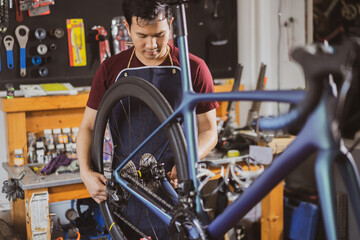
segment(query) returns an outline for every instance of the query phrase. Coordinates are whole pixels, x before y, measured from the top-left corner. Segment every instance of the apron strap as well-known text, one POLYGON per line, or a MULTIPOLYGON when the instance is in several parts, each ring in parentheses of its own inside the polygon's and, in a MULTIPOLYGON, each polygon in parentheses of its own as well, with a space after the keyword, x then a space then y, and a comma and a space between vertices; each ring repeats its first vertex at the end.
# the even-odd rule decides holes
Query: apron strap
MULTIPOLYGON (((167 55, 169 58, 171 66, 175 66, 173 64, 173 61, 170 53, 170 49, 168 48, 170 48, 167 44, 167 55)), ((131 62, 133 58, 135 51, 135 46, 130 57, 127 67, 129 70, 131 62)), ((176 73, 176 69, 173 68, 172 71, 173 75, 174 74, 176 73)), ((124 75, 125 76, 129 75, 125 72, 124 75)))

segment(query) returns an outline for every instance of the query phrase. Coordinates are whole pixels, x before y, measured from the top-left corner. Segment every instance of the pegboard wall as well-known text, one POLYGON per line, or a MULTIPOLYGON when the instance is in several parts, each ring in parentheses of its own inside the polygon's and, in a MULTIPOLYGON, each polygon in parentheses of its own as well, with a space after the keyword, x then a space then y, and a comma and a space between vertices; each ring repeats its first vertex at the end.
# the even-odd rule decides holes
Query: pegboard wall
POLYGON ((189 51, 205 60, 212 74, 213 78, 233 78, 235 74, 235 69, 238 62, 238 50, 237 27, 237 0, 231 0, 224 1, 220 0, 196 0, 198 1, 193 1, 188 5, 187 12, 189 39, 189 51))
MULTIPOLYGON (((23 21, 20 23, 16 21, 15 3, 9 13, 9 26, 7 31, 1 34, 2 38, 8 34, 14 37, 14 46, 13 50, 14 68, 8 70, 6 62, 6 51, 2 41, 0 47, 1 60, 0 83, 0 90, 5 90, 6 83, 12 83, 17 90, 20 84, 33 84, 63 82, 69 82, 74 86, 89 86, 96 71, 100 64, 99 57, 98 43, 95 39, 96 32, 90 29, 96 25, 104 26, 107 31, 111 50, 113 54, 111 31, 111 21, 113 17, 122 15, 122 0, 91 1, 87 0, 55 0, 55 4, 50 6, 50 15, 30 17, 27 12, 23 12, 23 21), (86 51, 87 65, 82 67, 70 67, 69 63, 67 35, 66 30, 66 19, 82 18, 84 22, 86 45, 86 51), (26 25, 30 30, 29 39, 26 46, 26 77, 20 77, 20 52, 19 45, 15 36, 15 29, 20 25, 26 25), (48 51, 43 57, 43 63, 39 66, 34 66, 31 61, 33 56, 38 55, 36 49, 39 44, 55 44, 57 49, 48 51), (63 29, 65 33, 64 38, 58 39, 49 35, 49 31, 59 28, 63 29), (36 39, 34 33, 37 28, 46 29, 47 35, 43 41, 36 39), (48 69, 48 75, 44 77, 39 76, 39 69, 42 65, 48 69), (45 62, 48 57, 53 62, 45 62)), ((187 11, 189 35, 189 50, 206 61, 214 78, 227 77, 233 77, 237 61, 236 0, 225 1, 213 0, 195 0, 187 5, 187 11)))
POLYGON ((84 0, 55 0, 55 4, 50 6, 50 15, 30 17, 27 12, 23 11, 23 21, 20 23, 16 21, 15 3, 9 14, 9 29, 1 36, 9 35, 13 36, 15 41, 13 50, 14 68, 10 70, 7 68, 6 59, 6 51, 2 42, 0 47, 1 61, 0 84, 0 90, 5 90, 5 83, 12 83, 17 90, 20 84, 32 84, 62 82, 69 82, 76 86, 83 86, 90 85, 94 74, 99 65, 99 56, 98 43, 95 39, 96 32, 90 29, 95 25, 101 25, 105 27, 110 37, 111 33, 111 21, 113 17, 122 15, 121 0, 92 1, 84 0), (83 67, 69 67, 68 46, 66 28, 66 19, 82 18, 84 22, 86 45, 86 49, 87 65, 83 67), (19 45, 15 36, 15 28, 20 25, 26 25, 30 30, 29 38, 26 47, 26 77, 20 77, 20 54, 19 45), (40 77, 38 73, 40 66, 34 66, 31 62, 31 58, 37 54, 36 49, 38 45, 43 43, 48 46, 53 43, 57 45, 54 51, 49 50, 43 57, 43 61, 42 66, 48 67, 48 75, 45 77, 40 77), (35 38, 34 31, 40 27, 46 30, 47 34, 46 38, 41 41, 35 38), (60 39, 50 36, 49 30, 60 28, 65 31, 64 37, 60 39), (46 57, 53 57, 52 63, 44 63, 46 57))

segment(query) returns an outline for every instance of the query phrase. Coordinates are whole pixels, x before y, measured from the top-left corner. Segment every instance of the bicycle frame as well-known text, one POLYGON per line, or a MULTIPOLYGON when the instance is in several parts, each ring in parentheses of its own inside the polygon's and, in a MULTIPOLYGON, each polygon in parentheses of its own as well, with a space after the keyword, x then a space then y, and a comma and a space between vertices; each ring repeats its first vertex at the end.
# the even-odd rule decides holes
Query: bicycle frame
MULTIPOLYGON (((332 128, 331 124, 335 114, 330 104, 335 101, 330 87, 323 92, 320 102, 307 120, 299 135, 288 147, 243 193, 236 201, 231 204, 216 218, 210 223, 206 222, 208 235, 212 238, 220 238, 242 218, 288 174, 307 158, 311 153, 318 152, 315 166, 315 170, 322 212, 328 239, 338 239, 336 209, 335 192, 332 174, 334 163, 338 165, 353 206, 359 229, 360 229, 360 190, 360 181, 358 172, 353 159, 343 146, 340 138, 332 128)), ((199 184, 196 178, 195 164, 199 161, 197 144, 196 120, 194 110, 197 103, 205 101, 245 100, 252 101, 271 101, 293 103, 299 103, 304 97, 305 91, 257 91, 203 94, 196 94, 192 88, 188 55, 187 33, 184 3, 175 7, 176 24, 178 29, 177 40, 179 49, 183 89, 182 102, 172 115, 155 130, 114 172, 115 180, 133 194, 146 205, 169 226, 173 216, 162 211, 146 199, 127 186, 127 182, 119 176, 119 170, 158 132, 170 122, 181 116, 183 119, 184 129, 188 150, 187 160, 189 172, 178 173, 182 179, 190 179, 194 185, 194 191, 197 192, 199 184)), ((201 206, 201 199, 197 195, 195 202, 197 216, 203 220, 204 212, 201 206)), ((172 195, 176 196, 176 192, 172 191, 172 195)))

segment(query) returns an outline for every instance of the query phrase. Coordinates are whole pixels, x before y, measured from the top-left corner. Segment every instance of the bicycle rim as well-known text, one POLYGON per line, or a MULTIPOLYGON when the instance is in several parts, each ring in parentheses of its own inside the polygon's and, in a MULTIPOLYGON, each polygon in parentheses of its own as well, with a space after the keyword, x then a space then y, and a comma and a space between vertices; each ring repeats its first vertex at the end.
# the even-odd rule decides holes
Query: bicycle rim
MULTIPOLYGON (((92 158, 94 170, 104 174, 109 178, 113 177, 111 172, 138 147, 153 130, 171 115, 172 109, 166 100, 158 90, 145 80, 135 77, 127 77, 118 80, 107 92, 103 98, 97 114, 93 133, 92 158)), ((129 182, 133 189, 145 195, 165 211, 171 212, 170 207, 175 204, 161 185, 159 181, 150 181, 140 178, 138 170, 142 171, 151 165, 158 165, 157 169, 161 168, 167 172, 172 169, 172 158, 177 167, 181 169, 178 175, 179 180, 186 178, 187 167, 186 158, 186 146, 183 134, 179 123, 173 121, 146 143, 140 150, 122 170, 120 175, 129 182), (125 168, 132 169, 129 173, 125 173, 125 168), (154 194, 147 194, 150 190, 154 194)), ((127 235, 135 233, 129 223, 140 230, 140 236, 152 236, 152 240, 158 238, 158 226, 154 226, 154 215, 150 210, 143 206, 130 194, 121 187, 116 186, 121 199, 114 204, 112 196, 100 205, 101 210, 105 223, 114 239, 125 239, 123 232, 127 235), (138 216, 134 216, 133 211, 138 212, 138 216)), ((135 235, 131 235, 127 238, 130 239, 135 235)), ((163 224, 159 227, 163 230, 163 224)))

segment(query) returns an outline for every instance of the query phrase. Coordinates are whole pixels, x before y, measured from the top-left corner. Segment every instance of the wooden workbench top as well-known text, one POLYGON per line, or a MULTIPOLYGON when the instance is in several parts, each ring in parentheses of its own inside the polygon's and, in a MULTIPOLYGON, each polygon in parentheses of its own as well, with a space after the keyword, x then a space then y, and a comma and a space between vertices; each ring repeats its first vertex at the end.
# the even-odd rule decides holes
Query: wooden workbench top
POLYGON ((12 99, 0 98, 0 110, 7 113, 12 112, 32 111, 47 110, 68 109, 81 108, 85 107, 88 97, 88 92, 80 93, 76 95, 56 96, 47 96, 27 98, 21 97, 16 97, 12 99))

